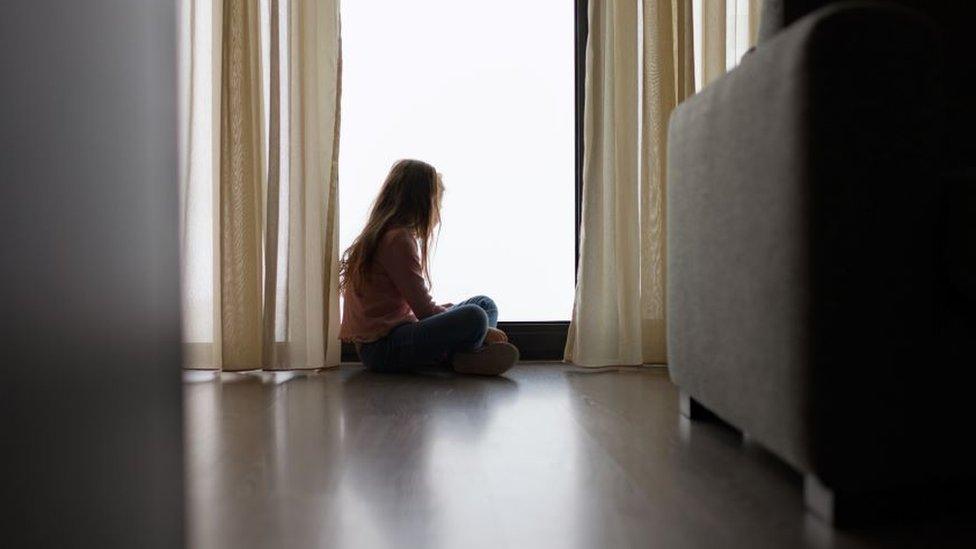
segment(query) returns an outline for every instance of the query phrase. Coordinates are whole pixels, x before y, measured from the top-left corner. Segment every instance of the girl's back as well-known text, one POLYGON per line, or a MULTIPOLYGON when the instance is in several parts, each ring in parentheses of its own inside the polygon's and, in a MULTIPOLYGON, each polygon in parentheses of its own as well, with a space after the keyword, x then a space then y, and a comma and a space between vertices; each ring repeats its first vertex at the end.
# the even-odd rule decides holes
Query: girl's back
POLYGON ((436 305, 427 290, 414 237, 411 230, 403 227, 396 227, 387 230, 379 240, 374 260, 368 268, 368 274, 357 288, 347 287, 343 291, 344 302, 342 326, 339 337, 345 341, 362 342, 375 341, 397 326, 406 322, 414 322, 445 310, 442 306, 436 305))

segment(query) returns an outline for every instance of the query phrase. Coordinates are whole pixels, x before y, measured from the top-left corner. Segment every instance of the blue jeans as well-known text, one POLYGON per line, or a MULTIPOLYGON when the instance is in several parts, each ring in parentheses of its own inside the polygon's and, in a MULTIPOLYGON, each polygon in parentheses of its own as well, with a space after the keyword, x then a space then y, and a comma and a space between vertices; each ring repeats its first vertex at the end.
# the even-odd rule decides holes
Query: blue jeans
POLYGON ((372 370, 389 372, 417 370, 432 366, 445 366, 455 352, 473 351, 481 346, 489 327, 497 327, 498 310, 493 300, 486 296, 476 296, 452 306, 446 311, 418 321, 399 325, 384 337, 374 342, 360 344, 359 353, 364 366, 372 370))

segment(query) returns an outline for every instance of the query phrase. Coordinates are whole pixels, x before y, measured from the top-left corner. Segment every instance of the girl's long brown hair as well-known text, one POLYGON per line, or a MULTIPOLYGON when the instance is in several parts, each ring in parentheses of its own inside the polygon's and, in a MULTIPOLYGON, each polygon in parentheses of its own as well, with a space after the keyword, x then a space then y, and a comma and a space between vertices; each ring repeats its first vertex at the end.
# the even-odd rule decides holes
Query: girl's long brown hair
POLYGON ((428 260, 434 231, 440 222, 440 206, 442 186, 435 168, 425 162, 407 159, 398 161, 394 164, 384 182, 379 194, 373 203, 367 223, 361 233, 344 253, 340 263, 340 290, 350 289, 354 291, 361 289, 366 281, 380 241, 387 230, 397 227, 409 228, 421 244, 421 266, 429 286, 430 280, 428 260))

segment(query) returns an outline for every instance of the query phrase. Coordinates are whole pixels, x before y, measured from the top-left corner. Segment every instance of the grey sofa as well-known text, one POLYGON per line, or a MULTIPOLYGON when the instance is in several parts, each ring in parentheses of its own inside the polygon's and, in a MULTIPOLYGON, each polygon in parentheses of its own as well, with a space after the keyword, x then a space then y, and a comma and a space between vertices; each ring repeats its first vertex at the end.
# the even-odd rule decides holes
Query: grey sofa
POLYGON ((854 522, 918 504, 901 496, 920 493, 944 495, 973 481, 976 459, 969 436, 976 365, 976 237, 976 158, 972 47, 956 21, 974 22, 972 2, 915 2, 922 12, 885 3, 779 3, 762 25, 762 40, 738 67, 677 107, 670 122, 668 160, 668 339, 670 375, 682 394, 682 412, 693 419, 709 411, 747 434, 805 475, 805 499, 809 510, 835 523, 854 522))

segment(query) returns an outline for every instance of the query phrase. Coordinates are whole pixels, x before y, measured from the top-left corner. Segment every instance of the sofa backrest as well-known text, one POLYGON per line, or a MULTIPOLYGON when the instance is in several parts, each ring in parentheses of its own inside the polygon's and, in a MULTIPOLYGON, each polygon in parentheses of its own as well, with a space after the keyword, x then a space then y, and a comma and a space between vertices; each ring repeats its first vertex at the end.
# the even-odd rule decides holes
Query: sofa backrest
POLYGON ((781 30, 796 20, 809 13, 836 0, 762 0, 761 17, 757 41, 761 43, 773 37, 781 30))
MULTIPOLYGON (((976 169, 976 101, 971 100, 976 93, 976 7, 976 1, 950 0, 878 0, 869 3, 905 6, 928 16, 939 29, 945 47, 944 56, 945 68, 944 73, 947 122, 947 131, 944 149, 945 164, 942 168, 952 171, 976 169)), ((770 40, 782 29, 808 14, 824 6, 841 2, 854 3, 843 0, 763 0, 762 11, 758 39, 759 45, 770 40)))

